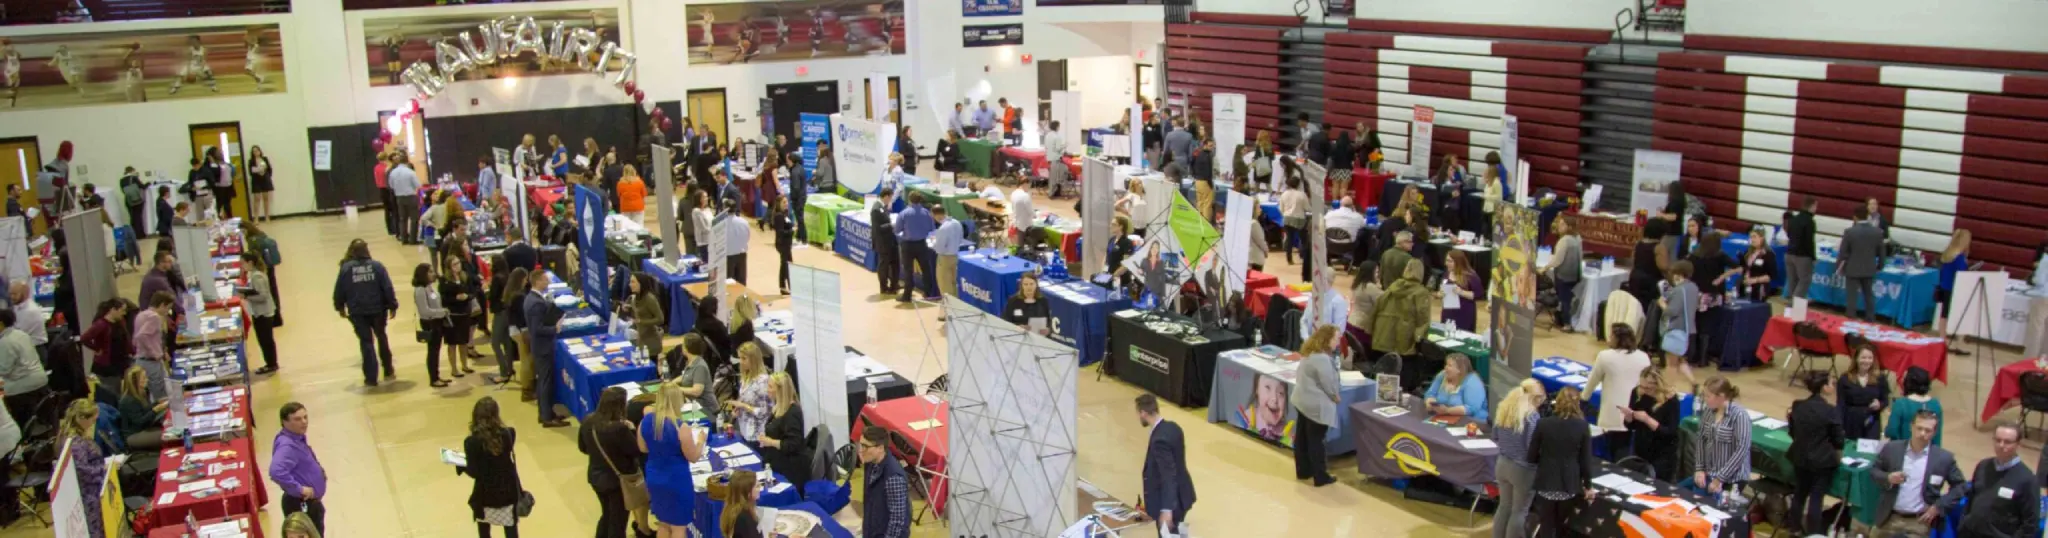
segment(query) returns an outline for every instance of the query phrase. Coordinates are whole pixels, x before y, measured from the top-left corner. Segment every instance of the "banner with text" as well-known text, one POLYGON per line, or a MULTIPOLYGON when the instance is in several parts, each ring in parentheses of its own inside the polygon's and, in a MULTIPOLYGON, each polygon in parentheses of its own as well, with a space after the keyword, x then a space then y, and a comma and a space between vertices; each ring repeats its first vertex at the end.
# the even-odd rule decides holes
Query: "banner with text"
POLYGON ((843 347, 840 278, 838 273, 802 265, 790 266, 791 313, 794 317, 795 356, 802 407, 806 432, 824 424, 831 432, 833 440, 849 439, 850 416, 843 390, 846 351, 843 347))
POLYGON ((994 25, 963 25, 963 47, 969 48, 1014 45, 1022 45, 1024 41, 1024 26, 1020 24, 998 24, 994 25))
POLYGON ((1432 155, 1434 108, 1417 104, 1413 109, 1413 124, 1410 140, 1409 163, 1410 176, 1428 178, 1432 155))
POLYGON ((1024 0, 963 0, 963 16, 972 17, 1001 16, 1011 16, 1022 15, 1024 11, 1024 0))
POLYGON ((1495 249, 1488 301, 1490 311, 1492 364, 1488 383, 1489 405, 1530 376, 1534 337, 1534 321, 1537 310, 1536 254, 1538 246, 1537 228, 1538 212, 1525 206, 1510 204, 1497 204, 1491 231, 1495 249))
POLYGON ((577 241, 581 256, 579 274, 584 297, 601 322, 609 322, 611 312, 606 243, 604 231, 604 221, 607 213, 606 196, 600 192, 577 184, 574 188, 574 205, 577 225, 577 241))
POLYGON ((1682 166, 1682 155, 1675 152, 1641 149, 1635 150, 1632 182, 1631 211, 1647 210, 1653 213, 1666 204, 1667 194, 1671 184, 1679 180, 1682 166))
POLYGON ((843 114, 832 114, 831 140, 839 184, 855 194, 870 194, 878 191, 882 175, 887 171, 888 157, 895 145, 895 128, 893 124, 879 123, 843 114))
POLYGON ((1501 119, 1502 123, 1500 149, 1504 171, 1509 176, 1503 179, 1505 184, 1515 186, 1513 190, 1518 200, 1528 196, 1524 184, 1520 181, 1525 179, 1518 169, 1519 123, 1515 116, 1504 114, 1501 119))
POLYGON ((1246 117, 1247 103, 1245 94, 1225 93, 1211 94, 1213 136, 1216 143, 1215 157, 1218 161, 1213 169, 1220 172, 1234 170, 1229 160, 1236 154, 1235 149, 1244 144, 1246 132, 1246 117))
MULTIPOLYGON (((799 127, 802 158, 806 176, 813 176, 816 171, 818 159, 817 144, 822 141, 829 143, 830 116, 826 114, 808 113, 801 113, 799 120, 799 127)), ((816 183, 815 178, 811 184, 816 183)))

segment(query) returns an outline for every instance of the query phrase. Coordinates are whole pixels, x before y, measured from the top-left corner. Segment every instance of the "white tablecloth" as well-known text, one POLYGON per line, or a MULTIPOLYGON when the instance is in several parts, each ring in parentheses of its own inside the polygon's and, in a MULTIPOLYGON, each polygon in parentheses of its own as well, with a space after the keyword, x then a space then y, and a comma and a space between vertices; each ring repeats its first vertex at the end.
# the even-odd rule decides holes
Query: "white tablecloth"
POLYGON ((794 351, 793 338, 794 329, 793 314, 787 310, 762 311, 753 322, 756 339, 768 348, 772 356, 772 367, 777 371, 787 371, 787 365, 793 358, 794 351))
POLYGON ((1582 266, 1582 277, 1575 295, 1578 305, 1572 318, 1572 328, 1577 331, 1592 332, 1598 319, 1600 305, 1608 296, 1622 285, 1628 272, 1623 269, 1615 268, 1601 271, 1598 264, 1590 263, 1582 266))

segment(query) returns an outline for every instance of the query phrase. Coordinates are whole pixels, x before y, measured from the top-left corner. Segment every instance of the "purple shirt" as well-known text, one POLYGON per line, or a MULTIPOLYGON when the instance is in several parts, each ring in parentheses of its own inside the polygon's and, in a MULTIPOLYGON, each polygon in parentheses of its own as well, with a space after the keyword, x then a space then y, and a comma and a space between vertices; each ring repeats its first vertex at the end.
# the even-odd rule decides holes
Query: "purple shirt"
POLYGON ((154 310, 146 309, 135 318, 133 339, 138 354, 142 357, 161 361, 167 359, 163 336, 165 328, 165 319, 154 310))
POLYGON ((315 454, 308 444, 304 435, 281 429, 274 439, 272 462, 270 472, 272 481, 278 484, 287 497, 301 497, 301 487, 311 487, 314 499, 325 498, 326 476, 315 454))

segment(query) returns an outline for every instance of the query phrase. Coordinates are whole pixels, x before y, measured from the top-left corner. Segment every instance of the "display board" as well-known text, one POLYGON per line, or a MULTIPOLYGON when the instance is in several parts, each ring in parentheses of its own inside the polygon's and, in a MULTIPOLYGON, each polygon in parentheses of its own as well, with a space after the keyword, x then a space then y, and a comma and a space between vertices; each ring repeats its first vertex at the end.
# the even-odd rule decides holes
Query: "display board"
MULTIPOLYGON (((675 185, 673 168, 668 166, 653 166, 653 178, 655 185, 655 201, 658 227, 662 245, 661 259, 672 267, 679 263, 681 244, 678 229, 675 199, 675 185)), ((672 149, 663 145, 653 145, 652 150, 652 162, 659 163, 672 162, 672 149)))
POLYGON ((1233 93, 1219 93, 1210 95, 1213 108, 1211 132, 1216 144, 1215 157, 1218 161, 1213 169, 1221 173, 1226 173, 1234 169, 1230 161, 1236 154, 1236 149, 1245 143, 1247 102, 1245 95, 1233 93))
POLYGON ((851 419, 843 391, 846 380, 844 372, 845 350, 842 346, 842 317, 839 273, 804 265, 792 265, 790 269, 791 309, 794 319, 794 345, 803 414, 807 432, 824 425, 831 433, 832 439, 849 443, 851 419))
POLYGON ((948 451, 946 470, 953 482, 947 490, 951 536, 1041 537, 1057 535, 1075 518, 1078 450, 1077 391, 1078 358, 1074 349, 1032 333, 950 296, 945 306, 948 319, 947 357, 950 375, 950 416, 931 417, 947 423, 948 451))
POLYGON ((1428 177, 1432 158, 1433 130, 1435 108, 1416 104, 1413 108, 1413 121, 1411 129, 1408 169, 1408 176, 1424 178, 1428 177))
POLYGON ((28 237, 29 233, 28 224, 23 216, 0 218, 0 274, 4 274, 9 282, 30 282, 32 277, 29 259, 28 237))
POLYGON ((1666 205, 1669 186, 1681 178, 1682 155, 1675 152, 1641 149, 1637 149, 1634 155, 1632 179, 1631 211, 1647 211, 1654 213, 1666 205))
POLYGON ((1499 150, 1505 170, 1510 176, 1505 179, 1505 184, 1515 186, 1514 192, 1519 200, 1528 198, 1525 185, 1517 182, 1527 178, 1518 165, 1519 161, 1519 121, 1514 115, 1503 114, 1501 118, 1501 139, 1499 150))
POLYGON ((844 188, 856 194, 872 194, 878 192, 883 174, 888 170, 888 157, 895 149, 895 124, 875 122, 841 113, 831 115, 831 141, 838 183, 844 188))
POLYGON ((804 169, 806 177, 813 177, 812 185, 816 183, 815 174, 818 162, 818 142, 830 143, 830 116, 826 114, 808 113, 802 113, 799 118, 800 144, 804 169))
POLYGON ((1221 241, 1226 246, 1223 250, 1227 278, 1223 280, 1233 294, 1245 293, 1245 281, 1248 276, 1250 244, 1252 240, 1252 231, 1255 227, 1253 214, 1257 205, 1251 196, 1231 189, 1227 192, 1224 227, 1221 241))
POLYGON ((1149 163, 1143 163, 1145 142, 1142 129, 1138 127, 1144 125, 1144 119, 1143 110, 1140 104, 1134 103, 1129 107, 1128 118, 1128 125, 1133 126, 1128 131, 1128 157, 1132 159, 1132 164, 1146 167, 1149 163))
MULTIPOLYGON (((219 300, 217 288, 211 284, 218 275, 210 254, 211 248, 210 232, 206 227, 174 225, 172 229, 173 252, 177 259, 177 265, 188 289, 199 291, 206 302, 219 300)), ((95 259, 81 258, 78 249, 82 236, 99 237, 98 233, 82 234, 66 234, 71 260, 95 259)), ((89 301, 82 291, 77 296, 79 305, 98 305, 98 299, 89 301)), ((65 230, 84 229, 72 227, 72 219, 66 217, 65 230)), ((99 225, 97 221, 81 223, 95 228, 99 225)), ((74 274, 74 285, 79 285, 74 274)), ((104 264, 83 264, 89 266, 104 264)), ((75 268, 81 264, 73 264, 75 268)))
POLYGON ((722 322, 729 321, 732 306, 728 297, 726 281, 731 277, 730 256, 733 249, 728 240, 731 234, 726 232, 725 227, 731 225, 736 219, 731 211, 719 211, 711 222, 712 229, 709 244, 705 246, 706 255, 710 260, 704 260, 709 284, 710 297, 716 304, 715 317, 722 322))
MULTIPOLYGON (((1086 158, 1083 165, 1082 199, 1083 213, 1083 237, 1110 237, 1112 233, 1110 223, 1112 216, 1113 195, 1111 191, 1115 170, 1113 164, 1098 158, 1086 158)), ((1112 269, 1106 267, 1109 241, 1099 241, 1084 245, 1082 259, 1083 274, 1090 277, 1112 269)))
POLYGON ((605 195, 591 188, 581 185, 573 185, 579 255, 579 275, 584 298, 599 319, 602 325, 611 319, 611 296, 604 222, 608 209, 605 195))
POLYGON ((1498 203, 1493 219, 1494 262, 1488 297, 1491 324, 1490 335, 1493 362, 1488 383, 1489 406, 1531 374, 1537 289, 1536 258, 1538 245, 1537 222, 1539 212, 1518 204, 1498 203))

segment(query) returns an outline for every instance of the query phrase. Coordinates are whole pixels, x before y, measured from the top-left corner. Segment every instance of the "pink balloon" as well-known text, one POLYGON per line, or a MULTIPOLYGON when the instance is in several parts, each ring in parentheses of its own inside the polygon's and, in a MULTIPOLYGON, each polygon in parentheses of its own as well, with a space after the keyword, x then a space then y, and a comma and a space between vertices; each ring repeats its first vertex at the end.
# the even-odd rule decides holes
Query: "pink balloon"
POLYGON ((659 119, 666 118, 665 110, 658 107, 654 107, 651 113, 652 117, 659 119))
POLYGON ((382 153, 385 151, 386 143, 383 139, 373 140, 372 147, 374 153, 382 153))
POLYGON ((637 90, 632 93, 633 98, 637 104, 643 101, 645 97, 644 92, 643 92, 637 90))
POLYGON ((662 130, 664 131, 673 130, 673 120, 666 118, 662 118, 661 121, 662 130))
POLYGON ((625 92, 629 94, 637 93, 636 92, 637 87, 634 81, 625 81, 622 87, 625 92))

